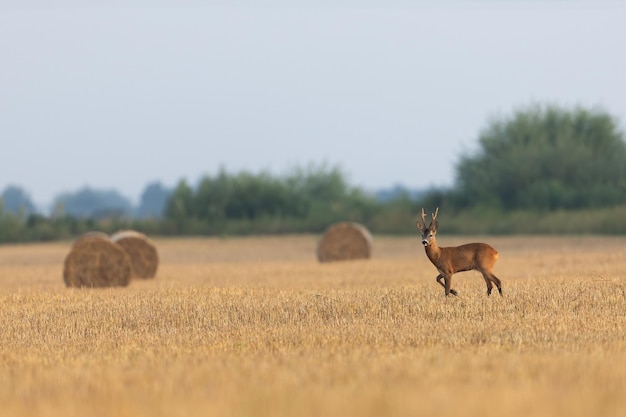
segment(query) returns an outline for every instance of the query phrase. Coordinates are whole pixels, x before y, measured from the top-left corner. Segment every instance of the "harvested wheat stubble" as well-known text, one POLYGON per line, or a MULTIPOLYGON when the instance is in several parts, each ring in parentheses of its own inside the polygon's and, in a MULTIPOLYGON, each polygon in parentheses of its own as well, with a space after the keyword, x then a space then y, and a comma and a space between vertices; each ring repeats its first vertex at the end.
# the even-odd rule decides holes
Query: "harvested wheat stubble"
POLYGON ((130 258, 124 249, 113 242, 105 233, 91 232, 80 237, 74 242, 71 249, 64 262, 63 278, 67 287, 104 287, 127 286, 131 278, 131 263, 130 258))
POLYGON ((371 257, 372 247, 372 237, 368 230, 363 226, 357 223, 351 222, 342 222, 330 226, 325 232, 318 243, 317 252, 317 257, 320 262, 328 262, 359 259, 367 259, 371 257))
POLYGON ((155 246, 144 234, 130 230, 119 231, 112 236, 111 240, 122 247, 127 252, 130 257, 133 273, 133 277, 144 279, 153 278, 156 274, 159 261, 157 250, 155 246))

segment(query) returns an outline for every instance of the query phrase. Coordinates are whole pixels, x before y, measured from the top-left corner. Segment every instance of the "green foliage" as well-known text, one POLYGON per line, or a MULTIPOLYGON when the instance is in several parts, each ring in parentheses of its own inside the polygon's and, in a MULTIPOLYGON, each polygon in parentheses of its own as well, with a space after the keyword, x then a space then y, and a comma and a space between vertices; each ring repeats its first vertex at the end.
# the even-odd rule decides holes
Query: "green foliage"
POLYGON ((349 186, 342 172, 337 168, 331 168, 324 165, 296 169, 281 178, 267 173, 254 174, 247 172, 230 174, 223 170, 213 177, 205 175, 194 190, 184 180, 178 184, 168 202, 165 221, 172 225, 176 233, 211 234, 271 233, 320 231, 333 222, 342 220, 365 221, 371 217, 376 210, 377 204, 374 199, 357 189, 349 186))
POLYGON ((484 208, 473 208, 460 211, 440 210, 438 217, 440 221, 440 232, 449 235, 461 234, 482 235, 543 235, 566 234, 578 235, 589 234, 618 235, 626 234, 626 205, 608 207, 606 208, 592 208, 576 210, 556 210, 552 211, 524 210, 506 211, 484 208))
POLYGON ((146 186, 141 196, 139 205, 136 210, 136 216, 140 218, 148 219, 152 218, 153 219, 162 217, 166 208, 166 205, 171 193, 171 191, 166 188, 159 182, 154 182, 146 186))
POLYGON ((20 234, 23 228, 22 221, 22 216, 13 213, 5 210, 2 198, 0 200, 0 242, 16 242, 20 241, 20 234))
POLYGON ((185 222, 192 217, 193 211, 192 207, 193 203, 193 190, 187 183, 185 180, 181 180, 174 190, 168 201, 167 201, 165 213, 166 219, 170 220, 171 224, 174 228, 173 233, 183 233, 184 231, 185 222))
POLYGON ((613 118, 604 112, 579 108, 568 110, 553 106, 536 106, 515 113, 511 118, 495 119, 482 133, 479 139, 480 150, 475 154, 462 157, 457 167, 457 181, 449 201, 458 207, 473 207, 482 206, 508 209, 538 209, 549 210, 612 206, 626 203, 626 143, 613 118))

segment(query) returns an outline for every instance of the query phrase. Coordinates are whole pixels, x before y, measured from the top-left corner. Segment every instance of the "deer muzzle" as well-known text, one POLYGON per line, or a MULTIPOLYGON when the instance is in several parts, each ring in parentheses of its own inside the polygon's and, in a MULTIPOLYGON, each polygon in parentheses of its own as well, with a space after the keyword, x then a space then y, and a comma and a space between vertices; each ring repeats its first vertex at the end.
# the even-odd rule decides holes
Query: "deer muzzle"
POLYGON ((422 239, 422 242, 421 242, 425 247, 428 246, 428 240, 426 239, 422 239))

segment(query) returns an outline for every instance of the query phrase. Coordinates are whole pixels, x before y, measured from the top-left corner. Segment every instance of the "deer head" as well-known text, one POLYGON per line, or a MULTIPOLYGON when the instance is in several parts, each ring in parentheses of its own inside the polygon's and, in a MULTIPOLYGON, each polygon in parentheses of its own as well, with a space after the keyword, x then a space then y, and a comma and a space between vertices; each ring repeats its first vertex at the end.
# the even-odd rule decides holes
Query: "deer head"
POLYGON ((431 215, 431 220, 429 225, 427 228, 425 221, 425 213, 422 207, 421 219, 417 221, 417 228, 422 234, 422 244, 426 247, 430 245, 435 238, 437 232, 438 226, 438 221, 436 220, 438 213, 438 207, 435 212, 435 213, 431 215))

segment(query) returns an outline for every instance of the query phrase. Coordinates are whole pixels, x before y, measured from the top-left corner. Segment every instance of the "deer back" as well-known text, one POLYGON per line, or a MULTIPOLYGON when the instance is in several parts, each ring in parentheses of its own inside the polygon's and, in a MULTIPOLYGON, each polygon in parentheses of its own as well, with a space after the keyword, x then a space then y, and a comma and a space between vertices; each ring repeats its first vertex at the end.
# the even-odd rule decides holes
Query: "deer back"
POLYGON ((477 270, 481 271, 485 270, 490 271, 497 260, 498 253, 494 248, 487 244, 483 243, 468 243, 461 246, 440 248, 441 250, 440 258, 437 266, 441 271, 452 273, 471 270, 477 270))

